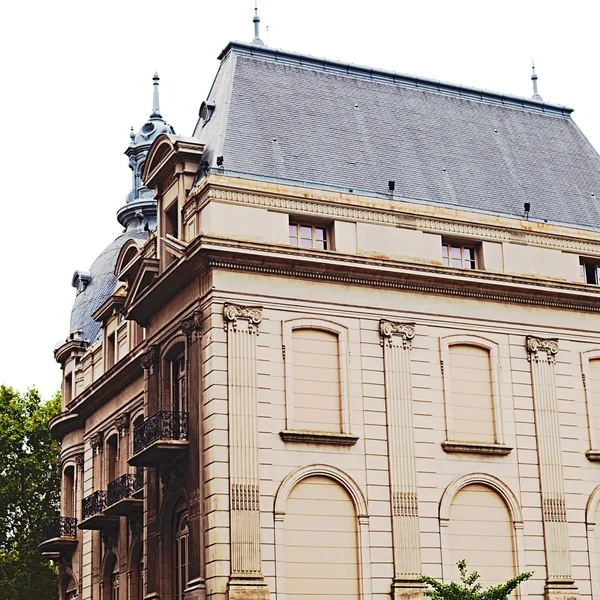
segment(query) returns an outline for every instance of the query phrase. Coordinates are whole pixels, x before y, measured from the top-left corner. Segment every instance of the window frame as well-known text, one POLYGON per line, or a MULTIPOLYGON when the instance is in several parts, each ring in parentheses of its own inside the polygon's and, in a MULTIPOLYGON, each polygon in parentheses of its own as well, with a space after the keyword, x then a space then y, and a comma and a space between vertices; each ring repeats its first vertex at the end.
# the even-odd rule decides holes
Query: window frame
POLYGON ((481 270, 481 259, 480 252, 481 242, 475 240, 465 239, 452 239, 442 238, 441 242, 442 256, 442 262, 444 266, 448 268, 459 269, 467 271, 481 270), (461 249, 461 267, 452 266, 451 249, 453 247, 461 249), (463 250, 468 249, 473 251, 473 267, 465 267, 464 264, 463 250), (448 247, 448 265, 444 261, 444 247, 448 247))
POLYGON ((333 249, 332 236, 332 228, 330 223, 318 222, 310 220, 297 219, 291 216, 290 217, 288 227, 288 241, 289 245, 295 248, 306 250, 312 250, 329 251, 333 249), (303 227, 310 227, 312 235, 312 245, 310 248, 306 248, 301 245, 302 238, 300 228, 303 227), (322 229, 324 233, 324 248, 319 248, 315 246, 316 237, 315 233, 317 229, 322 229), (292 237, 289 233, 289 229, 293 226, 298 227, 297 244, 293 244, 291 241, 292 237))
POLYGON ((352 435, 351 430, 349 383, 349 362, 348 329, 344 326, 334 322, 323 319, 309 318, 298 318, 287 320, 282 322, 285 400, 285 431, 280 433, 283 441, 299 441, 348 445, 354 444, 358 440, 357 436, 352 435), (295 429, 294 414, 294 383, 292 354, 293 350, 293 331, 300 329, 315 329, 335 334, 338 339, 338 349, 340 384, 341 433, 329 432, 309 432, 295 429))
POLYGON ((446 425, 446 439, 441 445, 446 452, 461 452, 505 455, 511 452, 512 448, 505 445, 502 407, 501 382, 501 370, 499 358, 499 346, 496 342, 480 336, 469 334, 455 334, 440 338, 441 365, 446 425), (484 442, 467 442, 456 439, 454 431, 450 353, 450 347, 455 345, 469 345, 484 349, 489 352, 492 395, 492 415, 494 426, 494 443, 484 442))
POLYGON ((175 525, 173 533, 173 550, 174 554, 173 561, 173 594, 174 600, 183 600, 189 579, 189 517, 187 509, 184 509, 175 515, 174 523, 175 525), (185 550, 185 560, 183 566, 181 558, 181 543, 185 550), (184 519, 186 519, 185 529, 183 532, 181 525, 184 519), (182 576, 182 566, 184 571, 182 576))
POLYGON ((600 348, 590 350, 581 352, 581 360, 583 380, 583 384, 586 402, 586 408, 588 423, 588 432, 590 447, 586 454, 588 459, 595 462, 600 461, 600 442, 597 438, 595 426, 595 415, 593 399, 592 397, 593 389, 589 363, 592 360, 600 360, 600 348))
POLYGON ((600 285, 600 259, 594 259, 593 257, 579 256, 580 272, 580 279, 582 283, 589 285, 600 285), (595 281, 591 284, 587 279, 587 266, 592 264, 595 268, 595 281))

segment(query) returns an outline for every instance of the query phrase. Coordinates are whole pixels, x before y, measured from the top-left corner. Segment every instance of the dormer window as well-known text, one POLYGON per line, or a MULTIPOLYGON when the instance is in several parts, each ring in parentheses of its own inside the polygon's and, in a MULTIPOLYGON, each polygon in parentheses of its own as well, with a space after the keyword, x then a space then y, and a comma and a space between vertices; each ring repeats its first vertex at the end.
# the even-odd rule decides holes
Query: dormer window
POLYGON ((76 270, 72 278, 72 287, 76 288, 77 291, 77 295, 84 291, 87 285, 91 280, 91 276, 89 272, 81 270, 76 270))
POLYGON ((475 244, 472 243, 452 242, 444 240, 442 243, 442 259, 445 266, 462 269, 477 269, 477 250, 475 244))
POLYGON ((200 109, 200 116, 204 123, 208 122, 212 116, 215 108, 215 104, 211 103, 203 102, 200 109))

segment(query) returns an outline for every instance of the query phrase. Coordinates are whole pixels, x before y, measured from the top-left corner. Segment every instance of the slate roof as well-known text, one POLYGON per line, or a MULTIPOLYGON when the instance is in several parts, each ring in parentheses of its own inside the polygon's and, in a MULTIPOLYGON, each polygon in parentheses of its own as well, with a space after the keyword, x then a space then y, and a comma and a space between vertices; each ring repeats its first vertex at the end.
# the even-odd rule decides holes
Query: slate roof
POLYGON ((76 296, 71 313, 70 332, 81 331, 84 340, 94 343, 100 334, 101 324, 92 319, 93 313, 114 293, 117 281, 114 271, 119 253, 123 245, 130 239, 137 239, 140 247, 148 237, 148 233, 140 230, 134 230, 123 234, 118 237, 108 246, 103 251, 95 260, 90 269, 91 279, 83 291, 76 296))
POLYGON ((207 101, 216 105, 211 120, 198 123, 194 135, 206 145, 207 158, 213 167, 217 156, 223 155, 225 170, 265 177, 386 194, 389 180, 395 180, 397 197, 522 217, 524 202, 531 203, 531 218, 590 227, 600 227, 600 158, 571 118, 571 108, 320 59, 234 42, 223 51, 221 65, 207 101))

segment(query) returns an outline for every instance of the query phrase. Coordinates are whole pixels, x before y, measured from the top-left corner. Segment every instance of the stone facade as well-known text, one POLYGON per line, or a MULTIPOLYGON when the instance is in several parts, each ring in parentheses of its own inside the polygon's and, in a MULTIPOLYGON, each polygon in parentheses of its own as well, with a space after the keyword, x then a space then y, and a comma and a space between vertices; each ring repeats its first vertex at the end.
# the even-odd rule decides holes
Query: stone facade
POLYGON ((125 244, 114 267, 120 289, 95 313, 104 333, 92 344, 72 338, 56 351, 70 389, 62 413, 50 426, 63 445, 63 472, 62 515, 78 518, 77 546, 71 553, 62 552, 61 599, 102 600, 130 600, 338 598, 383 600, 423 598, 422 573, 449 581, 457 577, 456 562, 465 557, 489 585, 530 569, 535 575, 520 588, 520 598, 556 600, 600 598, 599 469, 600 441, 600 305, 597 286, 581 282, 581 259, 600 262, 600 234, 587 229, 390 198, 234 175, 212 169, 197 180, 206 149, 200 141, 163 134, 153 142, 142 174, 147 187, 156 190, 158 229, 143 245, 125 244), (476 269, 445 264, 443 246, 473 249, 476 269), (297 247, 290 236, 290 224, 311 229, 312 247, 297 247), (319 248, 317 227, 328 242, 319 248))

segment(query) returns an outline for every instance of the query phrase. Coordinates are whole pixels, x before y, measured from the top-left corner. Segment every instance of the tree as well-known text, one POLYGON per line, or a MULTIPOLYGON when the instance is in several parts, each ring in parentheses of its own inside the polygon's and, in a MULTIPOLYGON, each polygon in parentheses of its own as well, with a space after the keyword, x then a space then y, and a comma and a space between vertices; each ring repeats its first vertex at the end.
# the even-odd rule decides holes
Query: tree
POLYGON ((57 595, 57 568, 42 557, 36 546, 41 542, 41 530, 44 525, 58 516, 59 484, 57 469, 59 461, 60 445, 51 438, 48 426, 49 420, 61 411, 60 392, 52 399, 44 403, 37 390, 31 389, 22 395, 11 388, 1 385, 0 390, 0 600, 55 600, 57 595))
POLYGON ((484 590, 478 580, 480 576, 475 570, 470 574, 467 573, 467 561, 461 560, 457 564, 460 573, 461 583, 453 583, 445 584, 440 582, 430 577, 424 576, 420 579, 432 588, 425 591, 425 595, 436 600, 509 600, 509 595, 524 581, 530 578, 534 574, 531 572, 525 572, 511 579, 506 583, 491 587, 484 590))

